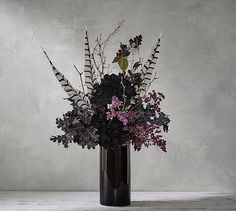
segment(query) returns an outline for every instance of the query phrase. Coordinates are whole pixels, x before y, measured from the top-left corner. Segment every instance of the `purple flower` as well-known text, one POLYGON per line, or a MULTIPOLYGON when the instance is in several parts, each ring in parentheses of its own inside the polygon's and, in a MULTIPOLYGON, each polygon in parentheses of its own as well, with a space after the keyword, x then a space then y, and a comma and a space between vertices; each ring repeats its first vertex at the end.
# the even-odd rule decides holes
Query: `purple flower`
POLYGON ((143 144, 146 147, 153 145, 159 146, 165 153, 166 151, 166 142, 160 134, 161 131, 158 125, 149 123, 142 125, 136 125, 129 127, 129 130, 134 132, 134 137, 132 141, 131 141, 134 146, 135 149, 140 151, 143 144))
POLYGON ((119 100, 118 97, 114 96, 113 95, 112 100, 111 107, 114 108, 118 108, 122 103, 123 102, 119 100))
POLYGON ((125 127, 128 123, 128 116, 126 112, 122 111, 118 111, 117 114, 118 118, 123 124, 125 127))
POLYGON ((122 106, 122 101, 119 100, 118 97, 114 96, 112 97, 112 101, 109 107, 109 111, 106 112, 107 118, 107 120, 111 120, 115 117, 117 116, 117 111, 114 109, 117 109, 121 104, 122 106))
MULTIPOLYGON (((124 130, 129 131, 130 137, 126 140, 125 145, 129 145, 130 143, 134 145, 135 150, 141 150, 142 146, 148 147, 152 145, 158 146, 162 150, 166 153, 166 142, 160 133, 161 133, 160 125, 155 122, 145 121, 141 121, 137 123, 136 119, 140 118, 139 110, 130 110, 125 111, 121 110, 123 102, 119 100, 116 96, 112 96, 112 101, 110 105, 108 105, 108 110, 106 113, 107 120, 112 120, 116 118, 121 122, 124 127, 124 130)), ((164 97, 161 93, 157 93, 153 91, 144 96, 144 101, 147 105, 147 109, 149 109, 151 115, 160 114, 160 103, 164 97)))
POLYGON ((106 112, 107 118, 107 120, 112 120, 115 116, 116 118, 116 112, 112 107, 110 110, 106 112))
POLYGON ((110 120, 111 120, 116 117, 122 122, 125 127, 127 125, 129 121, 128 120, 128 113, 126 111, 122 111, 118 110, 119 106, 121 106, 123 102, 119 100, 119 99, 115 96, 112 97, 112 102, 109 109, 106 113, 107 115, 107 119, 110 120))

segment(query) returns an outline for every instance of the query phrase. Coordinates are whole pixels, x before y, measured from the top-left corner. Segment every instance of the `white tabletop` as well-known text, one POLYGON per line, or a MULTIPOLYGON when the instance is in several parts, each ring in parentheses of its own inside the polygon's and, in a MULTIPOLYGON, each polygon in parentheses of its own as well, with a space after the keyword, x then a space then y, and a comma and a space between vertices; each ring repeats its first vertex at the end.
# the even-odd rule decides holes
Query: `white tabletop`
POLYGON ((99 204, 99 192, 45 192, 41 191, 35 192, 27 191, 0 191, 0 211, 95 211, 112 210, 135 211, 149 211, 153 210, 168 211, 183 211, 187 210, 196 211, 202 210, 207 211, 229 210, 236 211, 236 194, 230 193, 188 192, 132 192, 132 202, 131 206, 125 207, 106 207, 99 204))

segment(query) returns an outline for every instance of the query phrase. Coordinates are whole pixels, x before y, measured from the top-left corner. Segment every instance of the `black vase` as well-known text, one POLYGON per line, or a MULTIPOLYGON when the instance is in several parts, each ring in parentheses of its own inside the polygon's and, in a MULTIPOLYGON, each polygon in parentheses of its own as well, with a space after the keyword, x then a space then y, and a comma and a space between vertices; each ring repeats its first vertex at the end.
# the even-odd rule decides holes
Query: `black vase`
POLYGON ((100 147, 100 204, 108 206, 126 206, 130 205, 130 148, 125 146, 118 146, 113 149, 105 149, 104 147, 100 147))

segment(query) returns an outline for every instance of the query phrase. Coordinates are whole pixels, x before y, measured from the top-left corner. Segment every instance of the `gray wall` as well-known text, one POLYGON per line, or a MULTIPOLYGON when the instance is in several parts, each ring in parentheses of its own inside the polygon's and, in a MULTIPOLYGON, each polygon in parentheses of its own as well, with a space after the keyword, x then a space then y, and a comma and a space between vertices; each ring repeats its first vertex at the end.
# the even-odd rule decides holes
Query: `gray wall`
POLYGON ((87 151, 74 146, 67 149, 49 142, 49 137, 59 132, 55 125, 55 119, 69 108, 68 103, 61 98, 67 97, 53 75, 47 62, 42 54, 40 46, 45 48, 58 68, 70 79, 75 86, 79 87, 79 79, 73 68, 74 63, 82 70, 83 64, 84 25, 89 29, 91 43, 99 32, 107 35, 121 19, 126 19, 126 23, 110 44, 107 50, 108 58, 112 57, 117 49, 120 41, 124 42, 132 36, 142 33, 144 37, 142 55, 147 58, 154 41, 162 30, 163 34, 159 64, 159 80, 152 86, 165 94, 167 98, 163 104, 164 110, 171 115, 170 133, 165 136, 168 141, 168 153, 166 154, 155 148, 132 153, 132 190, 187 191, 236 191, 236 144, 235 140, 236 106, 236 73, 235 69, 236 49, 236 0, 230 0, 162 0, 158 1, 122 0, 70 0, 0 0, 0 142, 0 190, 98 190, 98 150, 87 151))

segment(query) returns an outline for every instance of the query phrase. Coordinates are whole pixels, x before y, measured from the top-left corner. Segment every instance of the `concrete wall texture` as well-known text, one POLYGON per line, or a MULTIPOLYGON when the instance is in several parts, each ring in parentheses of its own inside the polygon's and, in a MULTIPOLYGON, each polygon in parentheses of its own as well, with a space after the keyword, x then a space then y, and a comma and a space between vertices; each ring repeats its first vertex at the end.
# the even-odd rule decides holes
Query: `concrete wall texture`
POLYGON ((121 19, 126 19, 125 23, 118 34, 111 41, 106 52, 110 60, 121 42, 126 42, 130 37, 140 34, 144 37, 141 53, 146 59, 161 30, 163 34, 160 58, 158 65, 160 79, 152 86, 165 94, 166 99, 163 105, 165 111, 170 114, 171 119, 170 132, 165 136, 168 142, 168 150, 166 154, 154 147, 140 152, 132 152, 132 190, 182 191, 236 191, 236 129, 236 73, 235 69, 236 59, 236 0, 230 0, 126 0, 0 0, 0 165, 0 190, 98 190, 99 150, 84 150, 72 145, 69 150, 50 142, 48 137, 59 133, 55 125, 55 119, 70 108, 68 102, 63 100, 66 95, 56 80, 40 48, 44 47, 57 67, 69 78, 73 85, 80 87, 79 77, 72 67, 74 63, 82 70, 84 62, 84 26, 86 25, 89 31, 91 45, 100 32, 104 35, 108 35, 121 19))

